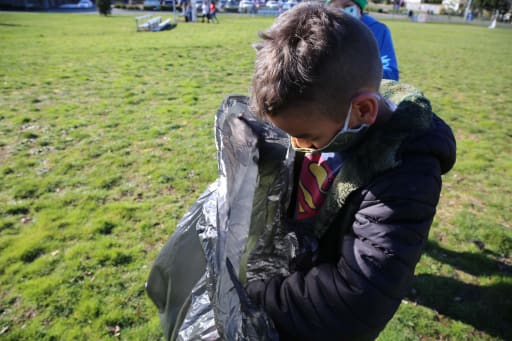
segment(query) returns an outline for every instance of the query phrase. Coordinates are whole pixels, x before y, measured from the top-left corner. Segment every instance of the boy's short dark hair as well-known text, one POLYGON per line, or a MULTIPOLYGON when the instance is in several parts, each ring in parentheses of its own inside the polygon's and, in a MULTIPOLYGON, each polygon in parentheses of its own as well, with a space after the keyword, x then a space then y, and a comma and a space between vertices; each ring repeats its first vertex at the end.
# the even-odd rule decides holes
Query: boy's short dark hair
POLYGON ((278 115, 280 110, 289 106, 314 101, 321 112, 335 118, 343 119, 341 112, 348 110, 349 101, 360 88, 369 88, 377 91, 382 77, 382 68, 378 47, 371 31, 357 19, 321 4, 309 2, 300 4, 279 16, 271 28, 266 32, 260 33, 261 42, 255 45, 257 52, 251 92, 251 106, 260 118, 278 115))

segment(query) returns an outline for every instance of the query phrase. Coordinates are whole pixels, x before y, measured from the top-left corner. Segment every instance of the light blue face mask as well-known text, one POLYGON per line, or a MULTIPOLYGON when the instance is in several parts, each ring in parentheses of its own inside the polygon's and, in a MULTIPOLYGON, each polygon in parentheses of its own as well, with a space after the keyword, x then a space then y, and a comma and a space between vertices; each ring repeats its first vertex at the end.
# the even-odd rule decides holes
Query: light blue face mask
POLYGON ((360 19, 361 18, 361 14, 357 5, 352 5, 342 8, 338 8, 340 11, 350 15, 355 18, 360 19))
POLYGON ((310 153, 323 152, 339 152, 347 150, 359 141, 361 137, 363 137, 365 132, 369 125, 363 124, 356 128, 349 128, 349 123, 351 114, 352 104, 351 102, 345 119, 343 128, 324 146, 318 149, 312 148, 307 148, 299 147, 295 144, 293 139, 291 139, 291 144, 293 149, 298 152, 310 153))

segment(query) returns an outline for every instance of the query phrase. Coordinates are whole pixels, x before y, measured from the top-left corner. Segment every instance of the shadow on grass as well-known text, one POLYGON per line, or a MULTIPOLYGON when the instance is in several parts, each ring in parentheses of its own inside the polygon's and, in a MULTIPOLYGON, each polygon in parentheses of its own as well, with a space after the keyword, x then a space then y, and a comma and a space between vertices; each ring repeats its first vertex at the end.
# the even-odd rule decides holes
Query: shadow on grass
POLYGON ((496 256, 490 251, 482 250, 482 254, 463 252, 459 253, 440 247, 437 243, 429 242, 426 249, 427 254, 441 262, 449 264, 458 270, 468 273, 474 276, 491 276, 500 278, 499 283, 486 286, 465 283, 454 278, 426 274, 416 275, 413 285, 415 290, 407 299, 435 310, 440 313, 451 318, 471 325, 477 329, 505 340, 512 340, 512 267, 495 259, 489 258, 490 254, 496 256))

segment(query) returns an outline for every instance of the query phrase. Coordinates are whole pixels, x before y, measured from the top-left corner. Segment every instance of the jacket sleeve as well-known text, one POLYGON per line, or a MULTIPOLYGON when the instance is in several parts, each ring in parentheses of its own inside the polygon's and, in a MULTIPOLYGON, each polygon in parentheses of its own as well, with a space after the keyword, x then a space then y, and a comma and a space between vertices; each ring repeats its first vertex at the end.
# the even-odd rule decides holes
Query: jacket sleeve
POLYGON ((399 73, 397 60, 392 39, 391 33, 388 27, 382 24, 381 31, 380 35, 377 37, 381 58, 383 69, 383 79, 389 79, 399 81, 399 73))
POLYGON ((283 340, 348 340, 375 339, 394 314, 407 290, 411 281, 431 224, 433 219, 441 188, 441 183, 439 163, 435 158, 419 157, 379 177, 362 191, 363 199, 358 208, 350 231, 340 237, 338 244, 338 260, 331 262, 322 263, 303 273, 296 272, 286 278, 276 277, 266 281, 252 281, 247 286, 249 296, 264 308, 273 320, 283 340))

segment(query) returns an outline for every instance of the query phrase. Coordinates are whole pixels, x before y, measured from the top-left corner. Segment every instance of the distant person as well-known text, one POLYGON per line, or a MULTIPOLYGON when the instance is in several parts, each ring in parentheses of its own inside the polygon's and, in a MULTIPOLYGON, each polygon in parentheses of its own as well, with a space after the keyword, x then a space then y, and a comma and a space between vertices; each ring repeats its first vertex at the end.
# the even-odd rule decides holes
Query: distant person
POLYGON ((210 19, 215 23, 219 23, 219 21, 217 17, 216 18, 217 9, 215 3, 216 2, 212 0, 210 3, 210 19))
POLYGON ((202 21, 200 22, 204 23, 206 18, 206 22, 209 23, 210 18, 209 9, 208 5, 206 1, 203 1, 202 6, 202 21))
POLYGON ((187 1, 183 3, 183 13, 185 20, 185 22, 192 22, 192 8, 190 4, 191 3, 187 1))
POLYGON ((367 4, 367 0, 327 0, 327 3, 334 7, 338 8, 351 15, 361 20, 369 27, 377 41, 380 53, 383 70, 383 79, 399 80, 399 70, 392 39, 390 31, 388 27, 367 14, 363 13, 363 11, 367 4))

